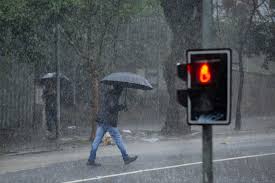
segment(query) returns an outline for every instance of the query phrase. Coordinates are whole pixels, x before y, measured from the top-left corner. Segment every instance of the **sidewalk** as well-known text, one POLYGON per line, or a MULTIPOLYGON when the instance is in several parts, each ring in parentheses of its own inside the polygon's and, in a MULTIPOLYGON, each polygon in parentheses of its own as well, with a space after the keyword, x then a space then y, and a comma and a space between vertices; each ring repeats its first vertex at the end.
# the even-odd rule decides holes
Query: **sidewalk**
MULTIPOLYGON (((4 174, 10 172, 15 172, 19 171, 45 167, 49 166, 53 164, 72 161, 77 161, 81 160, 84 164, 90 152, 90 146, 91 145, 87 144, 81 147, 64 149, 61 151, 44 152, 35 154, 13 155, 8 155, 0 156, 0 174, 4 174)), ((130 142, 126 143, 127 148, 130 154, 134 153, 140 156, 160 154, 163 155, 176 155, 183 152, 186 153, 201 153, 201 136, 197 136, 196 138, 193 138, 193 135, 188 135, 184 138, 180 137, 176 137, 155 142, 130 142)), ((264 140, 265 139, 275 139, 275 131, 271 131, 269 132, 261 133, 257 134, 253 133, 243 133, 232 135, 234 136, 222 135, 216 136, 213 140, 216 148, 218 147, 216 146, 227 147, 224 145, 237 143, 241 141, 249 142, 253 142, 257 138, 264 140)), ((114 146, 102 146, 98 149, 97 156, 98 158, 114 156, 119 159, 120 155, 119 150, 114 146)))
MULTIPOLYGON (((90 143, 88 139, 89 129, 86 133, 71 133, 75 135, 63 136, 59 141, 52 141, 45 139, 42 142, 38 140, 30 141, 29 147, 27 144, 22 144, 28 148, 20 148, 16 151, 11 151, 0 155, 0 167, 5 167, 6 170, 13 170, 15 167, 8 167, 19 163, 18 168, 20 170, 20 163, 22 163, 22 168, 27 167, 31 168, 38 165, 42 167, 52 163, 63 161, 84 159, 87 157, 90 150, 90 143), (31 159, 31 163, 29 162, 29 158, 31 159), (44 157, 46 153, 47 157, 44 157)), ((151 123, 144 121, 141 123, 138 121, 122 121, 119 125, 119 127, 122 132, 123 139, 129 147, 134 149, 135 144, 161 144, 167 141, 172 141, 201 139, 201 126, 191 126, 192 133, 187 135, 167 137, 160 134, 159 132, 163 124, 155 121, 151 123)), ((275 132, 275 116, 271 116, 269 117, 259 117, 243 118, 242 131, 235 131, 234 128, 235 124, 233 122, 228 126, 213 126, 213 134, 214 138, 243 135, 252 135, 270 133, 275 132)), ((105 156, 117 154, 117 149, 110 146, 106 146, 103 151, 100 151, 99 156, 105 156)), ((150 148, 151 146, 145 148, 150 148)))
MULTIPOLYGON (((242 120, 242 127, 241 131, 263 131, 271 129, 275 129, 275 116, 257 116, 255 117, 244 117, 242 120)), ((127 121, 127 119, 122 119, 122 120, 119 124, 120 129, 131 129, 135 131, 160 131, 163 126, 164 122, 164 117, 163 117, 159 119, 161 120, 160 121, 154 120, 135 120, 127 121)), ((234 127, 235 129, 235 119, 232 119, 230 125, 214 125, 213 128, 213 133, 216 134, 233 133, 235 132, 234 127)), ((201 131, 201 126, 192 126, 191 129, 195 131, 201 131)))
MULTIPOLYGON (((11 143, 10 147, 5 149, 2 152, 2 154, 21 154, 36 153, 54 151, 59 151, 68 148, 78 148, 89 144, 88 138, 89 138, 90 128, 81 128, 73 126, 68 126, 65 134, 62 134, 62 138, 58 141, 48 140, 44 134, 38 134, 41 136, 34 136, 29 139, 21 139, 17 136, 11 143)), ((161 136, 159 132, 163 126, 164 121, 163 117, 159 122, 155 119, 150 119, 140 118, 140 120, 134 120, 138 118, 137 117, 130 119, 124 118, 122 117, 119 123, 119 128, 122 132, 125 131, 130 131, 130 133, 122 133, 123 139, 127 142, 147 141, 152 142, 169 138, 167 137, 161 136)), ((233 118, 230 125, 226 126, 213 126, 213 135, 226 135, 250 132, 255 133, 263 133, 266 131, 275 130, 275 116, 270 116, 268 117, 252 117, 243 119, 242 128, 240 132, 234 131, 235 123, 233 118)), ((192 138, 201 136, 202 126, 191 126, 192 138)), ((180 138, 184 138, 183 134, 180 138)), ((0 155, 1 157, 1 150, 0 155)))

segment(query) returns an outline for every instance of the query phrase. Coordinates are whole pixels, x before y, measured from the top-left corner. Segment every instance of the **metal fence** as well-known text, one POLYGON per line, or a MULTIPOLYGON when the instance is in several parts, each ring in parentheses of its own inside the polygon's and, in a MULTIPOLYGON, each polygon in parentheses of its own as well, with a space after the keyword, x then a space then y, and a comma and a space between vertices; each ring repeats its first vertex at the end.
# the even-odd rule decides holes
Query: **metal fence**
MULTIPOLYGON (((8 69, 5 69, 0 80, 0 129, 14 129, 12 130, 29 128, 33 126, 34 106, 34 70, 32 64, 20 63, 12 63, 8 65, 8 69)), ((4 68, 1 63, 0 66, 2 68, 4 68)))

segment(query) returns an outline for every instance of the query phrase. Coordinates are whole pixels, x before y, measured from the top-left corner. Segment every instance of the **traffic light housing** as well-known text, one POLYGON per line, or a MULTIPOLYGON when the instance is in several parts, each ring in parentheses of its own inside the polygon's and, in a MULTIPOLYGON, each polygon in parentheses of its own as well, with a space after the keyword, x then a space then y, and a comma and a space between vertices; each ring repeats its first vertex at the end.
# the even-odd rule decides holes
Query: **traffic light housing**
POLYGON ((188 50, 186 55, 187 57, 187 64, 178 64, 178 76, 182 79, 187 81, 187 90, 177 90, 179 104, 180 103, 187 108, 187 122, 191 125, 202 125, 206 124, 225 125, 230 123, 231 109, 231 77, 232 73, 231 60, 232 54, 230 49, 218 49, 213 50, 188 50))

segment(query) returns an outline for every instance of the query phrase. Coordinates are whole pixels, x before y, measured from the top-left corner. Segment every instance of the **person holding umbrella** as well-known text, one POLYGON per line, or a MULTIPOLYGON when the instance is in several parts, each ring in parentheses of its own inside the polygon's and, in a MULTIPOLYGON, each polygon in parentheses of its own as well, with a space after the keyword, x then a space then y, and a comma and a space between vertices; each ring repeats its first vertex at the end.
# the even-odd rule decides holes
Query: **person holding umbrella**
MULTIPOLYGON (((58 121, 60 121, 60 114, 58 118, 58 108, 60 112, 60 99, 58 105, 57 100, 57 94, 59 91, 59 94, 61 90, 57 91, 57 74, 54 72, 49 72, 51 73, 47 73, 40 78, 40 85, 42 85, 44 89, 43 92, 42 98, 45 104, 46 124, 47 130, 46 134, 49 139, 53 139, 56 138, 58 130, 59 124, 58 126, 58 121), (54 130, 56 133, 56 135, 53 134, 54 130)), ((60 82, 65 86, 66 86, 71 83, 68 77, 62 74, 60 74, 60 82)))
POLYGON ((44 91, 42 97, 45 102, 46 123, 46 125, 48 133, 53 133, 53 130, 56 125, 57 118, 56 105, 56 89, 55 85, 52 80, 47 80, 46 82, 44 91))
POLYGON ((96 120, 98 124, 96 132, 96 136, 92 144, 90 155, 87 162, 87 165, 95 166, 99 166, 101 165, 95 162, 97 149, 102 140, 104 134, 108 131, 118 147, 122 155, 125 164, 128 164, 134 161, 139 157, 135 156, 129 156, 126 150, 119 131, 117 127, 118 115, 119 111, 123 110, 127 110, 126 100, 124 105, 119 104, 119 99, 121 95, 124 88, 129 88, 145 90, 149 90, 153 89, 150 83, 144 78, 138 75, 132 73, 124 72, 117 72, 119 73, 114 73, 107 76, 101 80, 101 83, 108 85, 112 85, 113 88, 111 90, 107 90, 107 92, 102 92, 103 96, 101 98, 101 102, 98 114, 96 120))
POLYGON ((117 84, 112 86, 114 88, 104 93, 102 97, 102 99, 99 111, 96 119, 97 125, 96 135, 94 141, 93 141, 91 150, 89 158, 87 162, 87 165, 96 166, 100 166, 100 164, 95 162, 97 149, 102 140, 105 133, 108 132, 111 136, 115 142, 120 151, 125 164, 129 164, 137 159, 137 156, 132 156, 134 157, 129 156, 127 152, 121 137, 121 135, 117 127, 118 115, 119 111, 124 110, 128 109, 127 108, 126 104, 119 104, 119 99, 122 93, 123 89, 122 85, 117 84))

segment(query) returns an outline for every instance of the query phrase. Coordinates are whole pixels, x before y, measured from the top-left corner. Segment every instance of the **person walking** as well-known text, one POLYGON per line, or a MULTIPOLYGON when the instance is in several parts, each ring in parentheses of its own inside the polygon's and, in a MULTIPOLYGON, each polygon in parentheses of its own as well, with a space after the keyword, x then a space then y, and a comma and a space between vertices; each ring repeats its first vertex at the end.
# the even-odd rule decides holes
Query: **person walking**
POLYGON ((129 156, 127 152, 121 137, 121 135, 117 127, 118 119, 118 115, 119 111, 126 110, 127 110, 127 106, 124 104, 119 104, 119 99, 122 93, 123 89, 124 88, 119 85, 113 85, 113 89, 100 93, 103 95, 101 99, 101 102, 99 110, 96 121, 97 123, 97 127, 96 134, 95 138, 92 143, 91 148, 90 154, 87 163, 87 165, 92 166, 100 166, 101 164, 95 162, 97 149, 98 149, 99 145, 101 142, 105 133, 108 132, 111 136, 115 142, 120 151, 125 164, 128 164, 134 161, 139 157, 137 156, 129 156))

